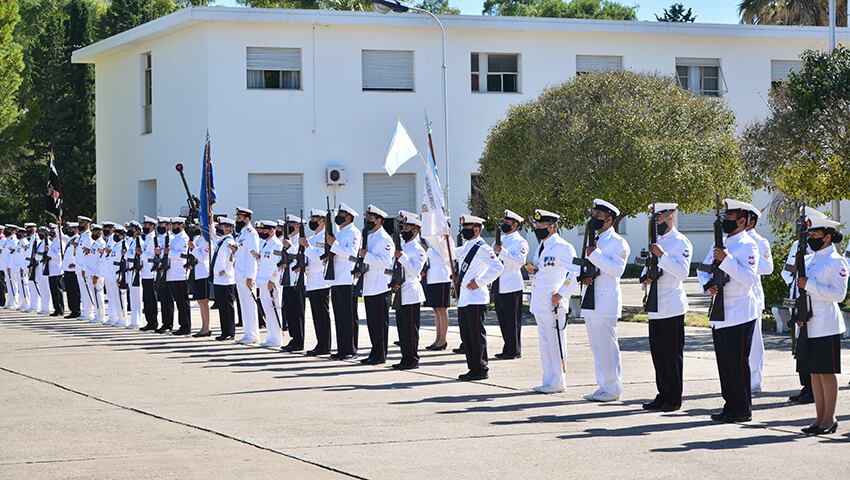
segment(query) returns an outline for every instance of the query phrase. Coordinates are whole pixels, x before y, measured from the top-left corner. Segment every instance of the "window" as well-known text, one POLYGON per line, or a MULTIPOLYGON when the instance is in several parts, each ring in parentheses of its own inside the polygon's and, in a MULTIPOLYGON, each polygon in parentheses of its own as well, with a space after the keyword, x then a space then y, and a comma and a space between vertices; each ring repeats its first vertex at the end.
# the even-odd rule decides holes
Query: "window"
POLYGON ((247 47, 247 89, 274 89, 301 90, 301 50, 296 48, 281 48, 247 47))
POLYGON ((678 213, 676 216, 676 224, 678 230, 683 233, 696 232, 713 232, 713 226, 716 216, 710 213, 705 214, 699 213, 678 213))
POLYGON ((622 70, 623 57, 619 56, 585 55, 576 55, 576 73, 580 75, 585 73, 592 72, 617 71, 622 70))
POLYGON ((409 92, 414 91, 414 56, 412 51, 362 50, 362 91, 386 91, 409 92))
POLYGON ((252 220, 275 220, 283 218, 285 208, 290 212, 297 215, 303 208, 303 179, 302 174, 286 174, 248 173, 248 207, 254 212, 252 220))
POLYGON ((142 130, 142 134, 148 134, 152 133, 152 64, 151 53, 148 52, 142 55, 143 85, 142 98, 143 96, 142 109, 142 122, 143 126, 142 130))
POLYGON ((774 87, 781 83, 786 82, 791 73, 797 73, 801 71, 803 67, 802 61, 796 60, 792 60, 788 61, 784 60, 771 60, 771 86, 774 87))
POLYGON ((515 93, 519 92, 519 54, 501 54, 471 53, 471 92, 492 92, 515 93), (481 81, 482 77, 485 81, 481 81))
POLYGON ((395 217, 401 209, 413 212, 417 211, 416 190, 416 175, 412 173, 397 173, 390 177, 384 173, 363 173, 363 208, 372 204, 383 210, 391 217, 395 217))
POLYGON ((679 84, 683 88, 705 96, 712 96, 717 97, 726 93, 725 84, 720 66, 719 59, 685 58, 676 58, 676 73, 679 84))

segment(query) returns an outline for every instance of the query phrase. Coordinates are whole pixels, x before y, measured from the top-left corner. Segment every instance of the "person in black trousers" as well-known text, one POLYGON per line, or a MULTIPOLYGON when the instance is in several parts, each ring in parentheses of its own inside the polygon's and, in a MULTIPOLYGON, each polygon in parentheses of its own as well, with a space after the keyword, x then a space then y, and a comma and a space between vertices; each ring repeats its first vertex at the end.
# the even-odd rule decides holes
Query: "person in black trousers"
POLYGON ((62 263, 62 268, 69 312, 64 318, 72 319, 77 318, 81 315, 81 292, 76 273, 76 254, 77 244, 79 237, 79 227, 77 222, 69 222, 66 231, 69 238, 64 247, 62 263))
POLYGON ((324 266, 322 262, 324 251, 325 225, 325 211, 312 208, 307 226, 313 234, 309 238, 299 238, 299 246, 303 246, 306 258, 305 281, 306 295, 310 302, 311 311, 317 342, 316 346, 305 354, 312 356, 322 355, 330 353, 331 345, 331 333, 329 303, 329 294, 330 290, 329 283, 324 278, 324 266))
POLYGON ((189 299, 188 284, 189 272, 185 266, 185 259, 189 252, 189 236, 184 232, 185 224, 185 219, 181 217, 172 217, 171 228, 173 236, 166 252, 170 260, 171 265, 167 273, 167 286, 176 305, 178 313, 179 330, 172 332, 176 336, 191 335, 191 313, 189 299))
POLYGON ((230 246, 236 244, 232 235, 235 221, 228 218, 219 218, 216 233, 211 242, 213 252, 210 267, 211 280, 213 284, 215 299, 220 320, 221 334, 214 339, 218 341, 234 340, 236 332, 234 302, 238 297, 236 293, 234 270, 234 256, 231 252, 230 246))

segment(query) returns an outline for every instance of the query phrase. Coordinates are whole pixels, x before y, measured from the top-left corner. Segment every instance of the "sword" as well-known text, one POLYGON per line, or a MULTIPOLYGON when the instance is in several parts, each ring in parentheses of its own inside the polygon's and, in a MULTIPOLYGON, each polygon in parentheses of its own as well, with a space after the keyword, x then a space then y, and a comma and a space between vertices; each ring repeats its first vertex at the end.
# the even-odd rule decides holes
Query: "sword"
POLYGON ((272 291, 270 291, 270 296, 271 302, 275 316, 281 332, 283 332, 281 319, 277 309, 275 297, 276 297, 276 287, 273 287, 272 291))
MULTIPOLYGON (((21 288, 25 301, 26 299, 27 303, 29 302, 27 294, 27 291, 24 279, 21 276, 21 282, 22 290, 21 288)), ((22 274, 22 269, 21 272, 22 274)))
MULTIPOLYGON (((559 349, 559 353, 561 361, 562 373, 566 373, 565 366, 565 360, 562 342, 560 335, 561 330, 557 316, 558 314, 558 305, 556 305, 553 310, 554 314, 554 326, 556 331, 556 335, 558 342, 559 349)), ((565 317, 565 322, 564 331, 566 328, 567 320, 565 317)))
POLYGON ((85 287, 87 293, 90 299, 90 301, 94 306, 94 301, 86 279, 85 273, 83 271, 82 273, 83 283, 85 287))

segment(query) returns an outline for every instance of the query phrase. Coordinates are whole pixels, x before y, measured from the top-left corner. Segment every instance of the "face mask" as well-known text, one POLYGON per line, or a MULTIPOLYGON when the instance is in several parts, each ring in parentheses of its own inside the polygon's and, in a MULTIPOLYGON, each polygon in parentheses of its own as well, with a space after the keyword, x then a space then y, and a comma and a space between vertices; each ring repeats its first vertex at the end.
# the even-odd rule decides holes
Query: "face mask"
POLYGON ((317 231, 319 227, 319 225, 318 221, 314 220, 310 220, 308 224, 309 228, 313 231, 317 231))
POLYGON ((180 227, 175 227, 171 229, 172 233, 177 234, 179 234, 181 231, 180 227))
POLYGON ((341 225, 346 221, 346 217, 343 215, 337 215, 334 220, 334 221, 338 226, 341 225))
POLYGON ((235 223, 236 229, 237 231, 241 231, 245 226, 246 222, 243 220, 237 220, 235 223))
POLYGON ((270 236, 268 232, 260 232, 259 235, 260 238, 264 240, 269 238, 269 236, 270 236))
POLYGON ((121 241, 121 236, 117 233, 113 235, 113 239, 116 243, 117 242, 121 241))
POLYGON ((500 230, 504 233, 506 234, 511 232, 512 231, 512 227, 509 225, 505 223, 504 223, 500 225, 500 230))
POLYGON ((808 238, 807 243, 809 247, 812 251, 817 251, 821 250, 824 246, 825 241, 822 237, 820 238, 808 238))
POLYGON ((38 237, 43 240, 46 236, 45 234, 41 233, 40 234, 39 232, 38 237))
POLYGON ((724 233, 728 235, 734 232, 738 227, 737 220, 724 219, 722 223, 722 229, 724 233))
POLYGON ((590 219, 590 223, 591 229, 595 230, 599 230, 603 228, 605 224, 605 220, 595 217, 594 217, 590 219))
POLYGON ((157 233, 161 235, 165 234, 167 230, 166 227, 162 226, 158 226, 156 229, 157 233))
POLYGON ((287 236, 291 236, 295 231, 295 227, 291 225, 286 225, 285 227, 285 231, 287 236))
POLYGON ((284 231, 281 229, 276 229, 275 232, 275 236, 277 237, 281 237, 284 235, 284 231))
POLYGON ((403 231, 402 233, 401 231, 401 236, 405 242, 408 242, 414 238, 414 232, 412 231, 403 231))
POLYGON ((549 233, 548 227, 544 227, 546 228, 536 228, 534 229, 534 233, 536 237, 539 241, 541 241, 548 237, 549 233))
POLYGON ((224 234, 224 233, 223 229, 219 228, 216 228, 215 231, 217 236, 223 236, 224 234))
POLYGON ((658 235, 664 235, 669 229, 669 225, 665 222, 663 223, 657 224, 657 231, 658 235))
POLYGON ((91 234, 92 238, 96 240, 100 238, 101 234, 101 233, 97 232, 99 233, 92 232, 94 233, 91 234))
POLYGON ((149 234, 151 232, 151 228, 146 226, 147 227, 143 227, 143 230, 142 230, 145 235, 149 234))
POLYGON ((465 228, 461 230, 461 234, 464 239, 468 240, 472 239, 475 235, 474 230, 471 228, 465 228))
POLYGON ((365 224, 365 226, 367 230, 373 230, 376 224, 374 221, 367 221, 365 224))

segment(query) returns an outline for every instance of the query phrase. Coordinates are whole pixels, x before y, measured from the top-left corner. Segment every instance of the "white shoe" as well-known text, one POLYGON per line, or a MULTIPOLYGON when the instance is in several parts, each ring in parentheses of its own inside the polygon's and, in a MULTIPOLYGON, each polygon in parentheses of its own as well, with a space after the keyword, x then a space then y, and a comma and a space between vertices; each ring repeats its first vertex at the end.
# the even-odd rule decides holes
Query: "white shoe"
POLYGON ((36 312, 40 315, 49 315, 50 313, 50 311, 38 311, 40 312, 36 312))
POLYGON ((592 396, 591 398, 585 398, 591 401, 600 402, 609 402, 618 400, 620 397, 619 395, 615 395, 611 393, 603 391, 600 391, 592 396))
POLYGON ((93 318, 88 316, 82 316, 81 314, 81 316, 77 318, 77 320, 84 321, 89 321, 93 320, 93 318))
POLYGON ((595 399, 598 395, 602 393, 602 389, 600 388, 593 392, 594 393, 588 394, 583 396, 584 399, 590 401, 596 401, 595 399))
POLYGON ((235 343, 239 344, 250 345, 254 345, 258 344, 258 340, 245 337, 236 340, 235 343))
POLYGON ((268 340, 259 344, 260 347, 272 347, 279 348, 282 346, 282 342, 269 342, 268 340))
POLYGON ((544 394, 551 394, 564 392, 564 387, 560 386, 541 385, 533 387, 533 391, 544 394))
POLYGON ((96 317, 93 317, 89 322, 93 324, 101 324, 102 322, 102 320, 96 317))
POLYGON ((123 328, 130 330, 137 329, 139 328, 139 325, 136 323, 132 323, 128 325, 123 328))
POLYGON ((127 324, 122 321, 115 321, 117 322, 113 322, 109 325, 116 327, 121 328, 126 328, 127 326, 127 324))

